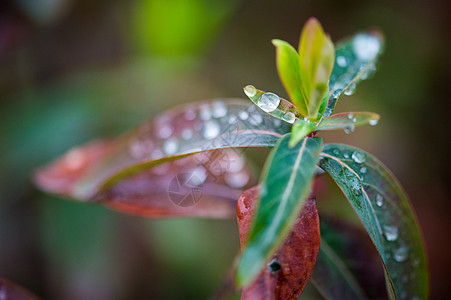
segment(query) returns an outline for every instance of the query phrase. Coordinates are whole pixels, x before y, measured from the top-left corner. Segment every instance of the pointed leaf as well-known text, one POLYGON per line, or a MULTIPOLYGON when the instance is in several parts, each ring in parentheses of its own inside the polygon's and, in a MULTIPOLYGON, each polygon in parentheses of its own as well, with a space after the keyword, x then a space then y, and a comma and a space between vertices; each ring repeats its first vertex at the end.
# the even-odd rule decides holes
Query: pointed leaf
POLYGON ((38 300, 38 297, 35 296, 23 288, 3 278, 0 278, 0 299, 3 300, 38 300))
POLYGON ((95 194, 122 178, 171 160, 177 159, 193 154, 222 148, 241 147, 273 147, 283 134, 289 131, 289 126, 278 121, 275 123, 273 118, 241 100, 228 99, 224 100, 207 101, 184 105, 168 111, 155 119, 143 124, 133 131, 112 141, 93 159, 87 159, 91 154, 89 150, 84 148, 72 151, 55 163, 68 164, 68 172, 65 176, 73 177, 70 193, 70 197, 77 199, 88 200, 93 198, 95 194))
MULTIPOLYGON (((199 153, 178 160, 164 163, 149 170, 143 170, 131 176, 124 178, 97 194, 91 199, 117 211, 149 217, 188 217, 230 218, 235 215, 235 203, 243 189, 257 183, 252 172, 239 151, 232 149, 222 149, 199 153)), ((66 158, 40 171, 37 175, 35 180, 40 187, 46 191, 72 198, 72 190, 80 175, 84 173, 82 165, 77 172, 68 168, 76 165, 66 158)), ((102 152, 102 142, 97 142, 68 155, 74 159, 85 159, 84 165, 89 166, 102 152)), ((108 143, 104 143, 104 149, 108 147, 108 143)))
POLYGON ((316 125, 312 122, 303 120, 296 120, 296 121, 292 129, 292 133, 291 138, 289 143, 289 147, 293 147, 304 138, 315 130, 316 125))
POLYGON ((261 271, 266 261, 270 258, 283 242, 293 225, 301 207, 310 191, 315 170, 322 144, 322 138, 306 138, 292 149, 287 146, 292 135, 287 134, 280 141, 267 159, 261 181, 261 193, 259 203, 247 243, 237 268, 236 283, 240 286, 246 285, 253 281, 261 271))
POLYGON ((262 103, 262 96, 265 94, 269 94, 272 96, 276 94, 268 92, 269 93, 256 89, 253 85, 249 85, 244 87, 244 91, 251 101, 260 108, 268 114, 278 119, 290 124, 293 124, 297 118, 298 119, 303 118, 302 114, 297 110, 296 106, 287 100, 277 96, 280 101, 277 106, 273 106, 274 108, 273 110, 263 109, 264 105, 262 103))
MULTIPOLYGON (((255 281, 244 289, 241 298, 242 300, 253 299, 297 299, 305 287, 309 279, 315 265, 316 256, 318 255, 320 239, 319 222, 315 199, 311 197, 305 201, 288 236, 276 254, 267 261, 267 266, 260 273, 255 281)), ((239 229, 241 246, 244 248, 250 228, 251 223, 256 207, 256 201, 259 193, 258 186, 244 192, 238 201, 237 206, 237 217, 239 229)))
POLYGON ((331 74, 334 63, 334 46, 331 40, 325 33, 318 20, 314 18, 310 18, 305 25, 302 31, 299 47, 300 77, 303 91, 308 100, 307 104, 308 108, 308 117, 313 120, 317 120, 319 111, 325 95, 328 91, 329 78, 331 74))
POLYGON ((379 57, 383 50, 384 43, 382 33, 377 30, 369 30, 371 31, 361 32, 349 38, 343 40, 337 43, 336 47, 334 68, 330 77, 329 88, 329 102, 324 117, 327 117, 331 115, 338 99, 341 95, 346 94, 351 95, 354 91, 356 86, 359 82, 372 76, 376 70, 376 64, 379 57))
POLYGON ((299 56, 296 50, 291 45, 284 41, 275 39, 272 42, 276 48, 276 57, 277 67, 280 79, 292 101, 304 117, 308 115, 307 103, 308 100, 301 89, 301 84, 299 60, 299 56))
POLYGON ((339 186, 360 218, 365 228, 368 232, 382 259, 387 278, 388 295, 394 294, 398 299, 415 298, 425 299, 428 295, 428 273, 426 263, 426 257, 422 237, 414 215, 405 193, 394 176, 388 171, 384 165, 371 155, 352 146, 335 144, 327 144, 324 148, 319 166, 329 173, 339 186))
POLYGON ((319 124, 316 128, 316 130, 327 130, 350 129, 351 131, 356 127, 366 125, 368 124, 373 126, 377 124, 380 118, 378 114, 370 112, 349 112, 343 113, 335 114, 329 117, 324 118, 319 124))

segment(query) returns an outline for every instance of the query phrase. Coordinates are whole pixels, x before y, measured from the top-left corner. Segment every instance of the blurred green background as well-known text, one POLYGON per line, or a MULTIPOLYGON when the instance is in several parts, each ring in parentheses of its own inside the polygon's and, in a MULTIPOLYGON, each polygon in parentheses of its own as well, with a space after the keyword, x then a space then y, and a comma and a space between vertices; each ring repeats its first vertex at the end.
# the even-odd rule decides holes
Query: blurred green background
MULTIPOLYGON (((379 112, 382 117, 378 126, 359 128, 352 134, 337 133, 322 135, 330 142, 345 142, 362 148, 379 157, 397 176, 410 196, 424 233, 430 260, 432 299, 444 299, 448 296, 451 265, 450 246, 450 182, 447 169, 451 168, 447 154, 451 152, 450 133, 450 102, 446 93, 450 80, 450 24, 448 0, 319 1, 189 0, 98 0, 3 0, 0 4, 0 275, 22 285, 44 299, 206 299, 220 286, 239 247, 236 220, 222 221, 186 219, 176 220, 151 220, 120 214, 99 206, 68 201, 40 193, 30 181, 33 170, 75 146, 97 137, 117 135, 168 108, 180 103, 219 97, 243 97, 242 86, 249 84, 286 96, 277 76, 272 38, 281 38, 296 45, 302 25, 309 16, 316 16, 335 41, 348 34, 373 26, 380 27, 386 36, 386 49, 375 77, 360 84, 355 95, 341 99, 335 111, 360 110, 379 112)), ((336 188, 317 194, 320 213, 350 214, 349 206, 336 188)), ((319 297, 311 290, 304 297, 314 299, 319 297)), ((262 162, 266 151, 260 151, 256 162, 262 162)))

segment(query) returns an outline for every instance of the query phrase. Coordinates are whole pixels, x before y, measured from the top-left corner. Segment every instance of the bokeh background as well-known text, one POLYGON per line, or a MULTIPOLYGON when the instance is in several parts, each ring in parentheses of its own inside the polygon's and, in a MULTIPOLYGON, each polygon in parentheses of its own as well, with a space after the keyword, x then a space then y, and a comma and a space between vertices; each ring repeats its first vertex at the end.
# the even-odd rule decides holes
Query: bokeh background
MULTIPOLYGON (((44 299, 206 299, 219 287, 239 247, 237 228, 234 220, 225 221, 188 219, 170 220, 150 220, 121 214, 96 205, 78 203, 43 194, 30 182, 33 170, 75 146, 97 137, 117 135, 170 107, 180 103, 217 97, 243 97, 242 86, 250 84, 286 96, 277 76, 271 39, 280 38, 297 45, 301 27, 308 17, 316 16, 335 41, 348 34, 374 26, 381 28, 386 36, 386 48, 375 77, 358 85, 357 94, 341 99, 335 111, 362 110, 378 112, 382 117, 378 126, 359 128, 352 134, 337 133, 324 135, 326 141, 345 142, 362 148, 379 157, 397 176, 409 194, 423 230, 430 259, 432 299, 448 298, 451 265, 450 246, 450 183, 448 171, 451 166, 447 153, 451 153, 449 84, 451 80, 449 3, 445 0, 318 1, 194 0, 2 0, 0 4, 0 275, 22 285, 44 299)), ((336 187, 317 195, 321 213, 350 214, 349 206, 336 187)), ((258 152, 253 156, 260 165, 267 151, 258 152)), ((305 299, 319 297, 310 287, 305 299)))

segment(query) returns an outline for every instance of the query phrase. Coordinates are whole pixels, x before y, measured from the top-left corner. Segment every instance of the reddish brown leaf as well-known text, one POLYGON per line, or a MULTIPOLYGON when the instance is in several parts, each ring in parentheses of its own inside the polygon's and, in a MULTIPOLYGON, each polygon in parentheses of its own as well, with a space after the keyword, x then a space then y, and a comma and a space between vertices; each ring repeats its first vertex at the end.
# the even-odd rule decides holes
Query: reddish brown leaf
POLYGON ((38 298, 27 291, 21 287, 5 279, 1 278, 0 279, 0 299, 3 300, 38 300, 38 298))
MULTIPOLYGON (((92 200, 98 201, 114 210, 149 217, 170 217, 189 216, 219 218, 234 218, 236 202, 243 190, 255 184, 255 180, 250 169, 246 164, 240 152, 230 149, 223 149, 200 153, 187 157, 165 163, 148 170, 144 170, 118 181, 113 185, 95 195, 92 200)), ((94 165, 97 158, 109 153, 114 147, 112 142, 104 142, 98 141, 70 151, 64 156, 46 168, 39 171, 36 176, 36 181, 43 190, 69 197, 73 195, 77 180, 94 165)))
MULTIPOLYGON (((320 238, 319 219, 316 207, 316 201, 313 197, 306 200, 291 232, 282 246, 268 263, 268 267, 264 269, 254 282, 243 290, 242 299, 298 299, 309 279, 314 267, 319 250, 320 242, 320 238)), ((237 216, 239 228, 241 246, 244 246, 255 210, 255 203, 258 193, 258 186, 244 192, 239 199, 237 205, 237 216)))

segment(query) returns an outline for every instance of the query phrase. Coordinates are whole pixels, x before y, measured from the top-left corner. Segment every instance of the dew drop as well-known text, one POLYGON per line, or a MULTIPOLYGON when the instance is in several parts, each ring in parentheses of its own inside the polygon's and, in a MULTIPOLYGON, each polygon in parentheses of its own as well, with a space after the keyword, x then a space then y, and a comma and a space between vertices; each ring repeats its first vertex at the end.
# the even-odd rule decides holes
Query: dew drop
POLYGON ((341 56, 338 56, 336 60, 337 64, 341 67, 345 67, 347 66, 347 62, 345 57, 341 56))
POLYGON ((196 112, 193 110, 187 110, 184 115, 185 119, 189 121, 191 121, 195 119, 196 117, 196 112))
POLYGON ((229 115, 228 119, 228 123, 230 124, 234 124, 237 120, 237 116, 235 115, 229 115))
POLYGON ((247 120, 249 116, 249 113, 246 111, 240 111, 238 115, 238 117, 242 120, 247 120))
POLYGON ((378 194, 376 196, 376 202, 377 206, 382 207, 384 203, 384 199, 382 195, 378 194))
POLYGON ((225 116, 226 115, 228 110, 226 104, 223 102, 219 101, 215 101, 212 106, 212 111, 213 117, 217 118, 221 118, 225 116))
POLYGON ((354 94, 356 89, 356 83, 354 82, 350 84, 348 88, 344 91, 344 94, 349 96, 354 94))
POLYGON ((342 89, 337 89, 333 92, 332 97, 335 99, 337 99, 340 95, 342 93, 342 89))
POLYGON ((168 138, 172 135, 173 131, 172 127, 170 125, 166 125, 166 124, 162 126, 157 128, 157 133, 158 137, 162 139, 166 139, 168 138))
POLYGON ((333 152, 334 155, 338 156, 340 153, 338 149, 334 149, 333 152))
POLYGON ((347 159, 351 158, 350 157, 348 153, 344 153, 344 157, 347 159))
POLYGON ((249 122, 253 125, 258 125, 262 123, 263 121, 263 117, 259 114, 255 113, 257 114, 254 114, 250 115, 249 122))
POLYGON ((295 122, 295 115, 291 112, 285 112, 287 113, 283 115, 282 118, 285 121, 292 124, 295 122))
POLYGON ((344 132, 347 134, 349 134, 353 132, 355 128, 355 127, 352 123, 352 125, 347 126, 344 128, 344 132))
POLYGON ((388 242, 389 241, 395 241, 398 237, 398 228, 394 226, 383 225, 384 233, 384 234, 388 242))
POLYGON ((206 139, 211 139, 215 138, 219 135, 220 131, 220 127, 219 123, 215 120, 210 120, 206 122, 205 123, 203 129, 203 137, 206 139))
POLYGON ((187 140, 188 140, 192 138, 193 134, 192 130, 188 128, 184 129, 181 133, 182 139, 187 140))
POLYGON ((369 121, 369 125, 372 126, 374 126, 378 124, 378 120, 376 119, 372 119, 369 121))
POLYGON ((205 168, 201 166, 198 167, 191 172, 192 176, 194 177, 200 182, 199 185, 204 183, 207 177, 207 172, 205 168))
POLYGON ((354 116, 352 112, 349 112, 347 116, 349 120, 350 119, 353 119, 354 116))
POLYGON ((360 60, 367 61, 371 60, 375 58, 380 49, 380 42, 375 36, 367 34, 358 34, 353 41, 353 49, 356 55, 360 60))
POLYGON ((210 109, 207 105, 202 105, 200 109, 199 115, 200 113, 200 118, 205 121, 210 120, 212 116, 212 113, 210 109))
POLYGON ((354 117, 352 120, 352 122, 356 123, 357 122, 357 118, 354 117))
POLYGON ((394 251, 394 259, 398 262, 402 262, 406 260, 408 256, 408 248, 404 246, 402 246, 394 251))
POLYGON ((360 170, 360 173, 365 174, 367 172, 367 168, 366 167, 362 167, 360 170))
POLYGON ((83 151, 79 149, 74 149, 70 151, 64 156, 64 166, 68 169, 74 171, 81 169, 86 163, 87 159, 83 151))
POLYGON ((174 138, 170 138, 172 139, 169 139, 164 142, 163 149, 164 153, 168 155, 171 155, 176 153, 178 148, 178 143, 176 139, 174 138))
POLYGON ((273 122, 276 127, 280 127, 282 125, 282 121, 280 119, 274 118, 273 122))
POLYGON ((257 93, 257 91, 255 87, 251 85, 247 85, 244 89, 245 94, 249 97, 254 97, 257 93))
POLYGON ((362 163, 366 161, 366 158, 364 153, 359 151, 356 151, 352 153, 352 159, 357 163, 362 163))
POLYGON ((275 110, 279 105, 281 100, 279 96, 275 94, 270 92, 266 92, 259 98, 258 102, 258 106, 263 110, 266 112, 271 112, 275 110))
POLYGON ((162 158, 164 154, 163 153, 160 149, 156 149, 152 152, 151 157, 153 159, 158 159, 162 158))
POLYGON ((243 171, 236 173, 232 173, 228 172, 224 174, 224 179, 229 186, 233 188, 241 188, 245 186, 248 182, 250 178, 249 174, 245 171, 243 171))

